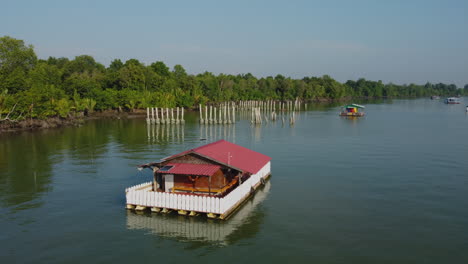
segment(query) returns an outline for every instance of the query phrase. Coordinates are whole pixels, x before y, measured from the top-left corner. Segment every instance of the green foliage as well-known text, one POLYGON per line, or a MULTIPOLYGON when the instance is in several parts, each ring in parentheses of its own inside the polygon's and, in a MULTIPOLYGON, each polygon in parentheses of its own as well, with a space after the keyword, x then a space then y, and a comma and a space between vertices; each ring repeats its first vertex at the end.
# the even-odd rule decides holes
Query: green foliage
POLYGON ((84 111, 85 107, 82 100, 80 96, 75 89, 72 99, 72 108, 77 112, 79 112, 84 111))
POLYGON ((169 66, 168 68, 162 61, 158 61, 156 62, 151 64, 151 66, 150 66, 155 73, 162 77, 164 77, 166 78, 170 76, 169 66))
POLYGON ((57 87, 61 87, 62 81, 63 70, 54 65, 51 65, 44 62, 40 62, 30 71, 29 76, 29 87, 35 84, 40 84, 45 85, 49 84, 54 85, 57 87))
POLYGON ((69 117, 68 116, 72 107, 70 101, 64 98, 63 98, 59 100, 58 101, 55 106, 55 109, 59 116, 63 118, 69 117))
POLYGON ((94 109, 96 105, 96 101, 92 99, 88 98, 86 98, 82 100, 82 104, 84 107, 87 113, 90 113, 94 112, 94 109))
POLYGON ((8 89, 13 93, 26 89, 26 78, 29 72, 36 64, 37 58, 31 45, 26 46, 23 41, 12 38, 8 36, 0 37, 0 90, 8 89))
POLYGON ((305 77, 301 79, 293 79, 282 75, 270 76, 258 79, 250 73, 237 75, 215 74, 208 72, 196 75, 187 74, 182 65, 174 65, 172 72, 163 61, 156 61, 148 66, 135 59, 130 59, 123 63, 118 59, 113 60, 107 68, 95 61, 93 57, 88 55, 77 56, 73 59, 50 57, 46 60, 38 60, 31 45, 27 46, 23 41, 5 36, 0 38, 0 117, 14 108, 12 115, 18 117, 45 118, 51 116, 59 116, 65 118, 71 114, 90 113, 96 110, 121 109, 132 111, 139 108, 154 107, 180 107, 191 108, 203 104, 227 101, 248 100, 293 100, 297 98, 305 100, 337 100, 350 97, 411 97, 435 95, 449 95, 468 94, 468 84, 462 90, 451 84, 435 84, 427 83, 423 85, 411 84, 407 85, 385 84, 380 81, 372 81, 362 78, 356 81, 350 80, 343 84, 326 75, 319 77, 305 77))
POLYGON ((6 101, 8 93, 8 90, 6 89, 2 91, 0 91, 0 120, 2 116, 2 114, 5 110, 6 112, 6 101))
POLYGON ((122 88, 134 90, 144 90, 145 86, 145 68, 140 64, 134 61, 132 62, 127 61, 125 66, 119 70, 119 78, 118 76, 119 83, 122 88))

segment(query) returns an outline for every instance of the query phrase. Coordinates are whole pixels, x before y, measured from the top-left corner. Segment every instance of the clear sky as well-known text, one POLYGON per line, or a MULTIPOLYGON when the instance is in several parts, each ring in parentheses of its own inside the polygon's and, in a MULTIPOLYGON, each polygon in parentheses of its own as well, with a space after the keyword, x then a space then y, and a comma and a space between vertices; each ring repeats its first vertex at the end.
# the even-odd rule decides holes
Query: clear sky
POLYGON ((92 55, 97 61, 107 65, 115 58, 126 59, 135 58, 147 64, 161 59, 170 67, 180 63, 191 74, 206 72, 235 74, 249 72, 259 77, 280 74, 297 78, 328 74, 340 81, 363 78, 401 84, 406 83, 445 82, 462 86, 468 83, 468 0, 394 0, 262 1, 249 0, 211 1, 196 0, 190 1, 163 1, 77 0, 73 1, 59 0, 24 1, 20 0, 0 0, 0 36, 6 35, 23 40, 28 44, 33 44, 39 57, 46 58, 50 56, 71 58, 84 54, 92 55))

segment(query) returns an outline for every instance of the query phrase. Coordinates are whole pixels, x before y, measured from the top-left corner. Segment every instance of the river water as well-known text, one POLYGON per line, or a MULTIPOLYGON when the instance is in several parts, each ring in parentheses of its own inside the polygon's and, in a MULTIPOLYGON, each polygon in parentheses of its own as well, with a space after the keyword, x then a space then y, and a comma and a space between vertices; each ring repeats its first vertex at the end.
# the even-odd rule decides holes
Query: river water
POLYGON ((241 120, 230 126, 199 126, 195 112, 186 116, 185 126, 148 126, 144 119, 88 121, 84 126, 0 135, 0 263, 135 263, 160 262, 237 263, 241 262, 278 263, 288 261, 306 263, 468 263, 468 115, 465 110, 468 98, 462 98, 462 105, 446 105, 439 101, 424 99, 365 102, 367 117, 349 120, 338 116, 339 107, 335 105, 307 105, 308 110, 297 113, 294 127, 280 120, 253 127, 248 120, 249 113, 237 113, 241 120), (159 159, 222 138, 272 157, 272 179, 228 221, 215 221, 207 219, 145 213, 137 214, 125 210, 124 188, 151 180, 151 172, 137 172, 136 165, 159 159))

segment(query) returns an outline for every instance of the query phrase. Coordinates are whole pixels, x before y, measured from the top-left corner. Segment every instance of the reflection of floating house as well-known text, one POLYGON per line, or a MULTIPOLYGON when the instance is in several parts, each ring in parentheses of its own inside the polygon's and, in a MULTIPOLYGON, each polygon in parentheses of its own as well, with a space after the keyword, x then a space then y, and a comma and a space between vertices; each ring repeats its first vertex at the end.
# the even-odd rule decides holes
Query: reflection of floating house
POLYGON ((224 140, 220 140, 215 142, 165 158, 159 162, 141 165, 140 168, 151 168, 154 173, 153 182, 138 185, 126 189, 127 208, 141 210, 149 208, 153 211, 167 212, 171 210, 177 210, 179 214, 186 215, 186 214, 195 215, 199 213, 207 213, 209 217, 225 219, 231 213, 270 176, 270 157, 224 140))
POLYGON ((152 234, 169 238, 173 238, 185 242, 206 242, 220 244, 229 244, 233 243, 237 240, 253 234, 260 229, 265 212, 259 204, 263 202, 268 195, 270 188, 270 182, 267 182, 264 188, 260 188, 251 199, 250 199, 226 221, 210 221, 200 218, 191 218, 172 216, 159 216, 155 217, 150 214, 140 214, 129 211, 127 213, 127 228, 134 230, 146 230, 152 234), (236 232, 244 229, 249 230, 248 232, 236 232))
POLYGON ((365 113, 361 111, 360 113, 359 111, 360 109, 364 109, 365 107, 361 105, 355 104, 350 104, 342 107, 342 111, 340 112, 340 116, 345 116, 360 117, 365 115, 365 113))

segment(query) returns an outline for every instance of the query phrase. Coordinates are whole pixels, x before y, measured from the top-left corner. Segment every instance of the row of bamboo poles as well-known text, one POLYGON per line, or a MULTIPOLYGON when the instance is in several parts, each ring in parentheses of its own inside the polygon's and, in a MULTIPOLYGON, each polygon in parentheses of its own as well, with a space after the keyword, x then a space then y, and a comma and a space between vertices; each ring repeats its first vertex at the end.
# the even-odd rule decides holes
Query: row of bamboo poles
MULTIPOLYGON (((269 118, 273 122, 277 120, 277 116, 276 112, 272 111, 268 117, 268 115, 262 116, 262 114, 260 108, 252 108, 251 115, 251 123, 254 124, 261 124, 264 122, 262 121, 268 122, 269 118)), ((294 111, 287 115, 289 115, 289 121, 290 125, 294 125, 296 120, 295 113, 294 111)), ((282 118, 283 125, 285 122, 285 116, 283 113, 282 118)))
POLYGON ((240 111, 241 110, 250 110, 253 108, 257 108, 261 110, 259 111, 267 111, 269 112, 278 110, 279 111, 299 111, 301 110, 303 106, 303 102, 298 99, 297 99, 293 101, 276 101, 272 100, 264 101, 256 101, 252 100, 248 101, 240 101, 236 103, 234 103, 240 111))
POLYGON ((151 125, 147 125, 147 133, 148 143, 170 142, 174 142, 179 143, 184 142, 185 138, 185 131, 184 126, 178 125, 153 125, 149 124, 151 125))
MULTIPOLYGON (((276 121, 277 117, 276 111, 290 111, 294 113, 290 115, 289 120, 290 124, 295 124, 295 116, 294 112, 302 109, 302 102, 297 99, 293 101, 275 101, 271 100, 265 101, 257 101, 249 100, 251 101, 228 102, 223 103, 217 106, 214 105, 206 106, 199 105, 200 124, 231 124, 236 122, 236 111, 252 111, 251 123, 258 124, 262 123, 262 116, 261 112, 269 112, 271 121, 276 121)), ((263 118, 268 119, 268 116, 263 118)))
POLYGON ((158 107, 154 108, 153 107, 151 108, 147 108, 147 116, 146 120, 148 124, 183 124, 185 123, 184 114, 184 109, 182 106, 179 110, 179 107, 175 108, 160 108, 158 111, 158 107), (180 112, 180 117, 179 115, 180 112))
POLYGON ((236 109, 234 105, 229 103, 221 104, 218 108, 215 106, 205 106, 203 112, 203 108, 201 105, 199 106, 200 118, 200 124, 231 124, 235 123, 235 119, 236 115, 235 113, 236 109))
MULTIPOLYGON (((216 106, 212 105, 203 107, 199 104, 200 120, 200 124, 232 124, 236 122, 236 111, 252 111, 251 123, 256 124, 261 124, 263 119, 266 120, 276 121, 277 117, 276 111, 291 111, 293 112, 289 118, 291 124, 294 124, 295 120, 295 116, 294 112, 301 109, 302 103, 300 100, 296 99, 295 101, 287 101, 279 102, 271 100, 265 101, 252 101, 226 102, 216 106), (263 118, 261 112, 270 112, 270 117, 266 116, 263 118)), ((148 124, 185 124, 184 113, 184 108, 164 108, 152 107, 147 109, 147 117, 146 119, 148 124)))

